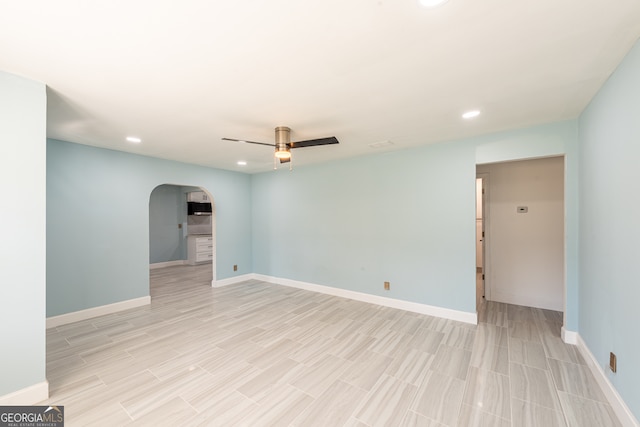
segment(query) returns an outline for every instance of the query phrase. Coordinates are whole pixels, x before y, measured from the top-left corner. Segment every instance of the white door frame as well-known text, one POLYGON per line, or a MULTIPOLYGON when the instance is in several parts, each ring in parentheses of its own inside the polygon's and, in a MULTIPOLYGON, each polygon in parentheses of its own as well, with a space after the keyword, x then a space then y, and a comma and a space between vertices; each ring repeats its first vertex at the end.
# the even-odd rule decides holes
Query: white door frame
POLYGON ((483 192, 482 197, 482 230, 485 232, 482 240, 482 273, 484 278, 483 283, 483 289, 485 300, 490 301, 491 299, 490 264, 490 240, 488 239, 490 226, 489 215, 489 204, 487 203, 489 198, 489 175, 488 171, 483 173, 476 173, 476 179, 482 179, 482 188, 483 192))

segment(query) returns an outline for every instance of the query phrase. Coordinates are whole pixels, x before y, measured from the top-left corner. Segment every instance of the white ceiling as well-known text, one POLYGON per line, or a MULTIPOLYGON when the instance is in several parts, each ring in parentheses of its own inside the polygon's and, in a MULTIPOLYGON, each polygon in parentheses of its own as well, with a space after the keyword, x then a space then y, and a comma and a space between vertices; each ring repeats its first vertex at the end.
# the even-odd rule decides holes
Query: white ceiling
POLYGON ((423 9, 416 0, 322 0, 315 3, 297 0, 152 0, 120 0, 98 1, 74 0, 0 0, 0 69, 48 84, 48 137, 74 142, 249 173, 272 169, 274 152, 268 147, 220 141, 222 137, 273 142, 275 126, 290 126, 293 141, 336 135, 341 144, 293 151, 295 166, 425 144, 577 117, 640 36, 640 0, 452 0, 437 9, 423 9), (464 111, 477 108, 483 112, 476 120, 464 121, 460 116, 464 111), (134 146, 124 140, 127 135, 141 136, 143 143, 134 146), (368 144, 391 140, 394 145, 375 149, 368 144), (248 166, 236 166, 237 160, 247 160, 248 166))

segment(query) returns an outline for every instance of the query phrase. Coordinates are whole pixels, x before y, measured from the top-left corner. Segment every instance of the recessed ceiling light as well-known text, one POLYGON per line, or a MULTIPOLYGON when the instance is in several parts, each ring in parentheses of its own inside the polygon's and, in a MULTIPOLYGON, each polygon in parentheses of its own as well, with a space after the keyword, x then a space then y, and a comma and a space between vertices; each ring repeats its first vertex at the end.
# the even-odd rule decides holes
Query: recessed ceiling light
POLYGON ((125 138, 128 142, 135 143, 140 143, 141 141, 141 139, 137 137, 129 136, 125 138))
POLYGON ((478 110, 472 110, 464 113, 462 116, 465 119, 469 119, 474 118, 480 115, 480 111, 478 110))
POLYGON ((247 162, 245 161, 239 161, 238 160, 237 165, 242 166, 246 166, 247 164, 247 162))
POLYGON ((423 7, 430 8, 434 8, 439 6, 447 2, 449 0, 419 0, 419 2, 423 7))

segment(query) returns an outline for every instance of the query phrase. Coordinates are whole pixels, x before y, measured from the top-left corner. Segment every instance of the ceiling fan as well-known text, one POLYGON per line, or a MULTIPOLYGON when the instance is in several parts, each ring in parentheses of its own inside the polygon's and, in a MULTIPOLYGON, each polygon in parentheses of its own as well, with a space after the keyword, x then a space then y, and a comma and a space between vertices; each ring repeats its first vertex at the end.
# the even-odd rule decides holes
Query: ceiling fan
POLYGON ((333 144, 338 144, 339 142, 335 136, 295 142, 290 142, 290 133, 291 129, 288 127, 280 126, 275 128, 275 144, 228 138, 222 138, 222 140, 240 142, 275 147, 274 168, 277 168, 277 159, 281 163, 291 162, 292 159, 290 149, 333 144))

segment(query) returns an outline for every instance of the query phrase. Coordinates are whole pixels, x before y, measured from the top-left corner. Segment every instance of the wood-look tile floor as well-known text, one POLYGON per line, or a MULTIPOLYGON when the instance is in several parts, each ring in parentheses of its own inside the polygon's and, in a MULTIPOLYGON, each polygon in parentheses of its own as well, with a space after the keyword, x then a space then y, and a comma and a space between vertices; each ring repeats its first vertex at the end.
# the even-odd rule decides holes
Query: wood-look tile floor
POLYGON ((560 340, 561 313, 498 303, 482 302, 477 326, 255 281, 219 288, 210 288, 211 268, 206 266, 180 266, 151 271, 151 305, 54 328, 47 331, 47 373, 52 397, 42 404, 64 404, 67 426, 113 426, 136 425, 171 426, 492 426, 616 426, 620 424, 576 348, 560 340))

